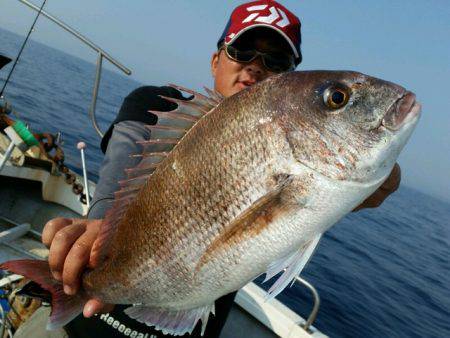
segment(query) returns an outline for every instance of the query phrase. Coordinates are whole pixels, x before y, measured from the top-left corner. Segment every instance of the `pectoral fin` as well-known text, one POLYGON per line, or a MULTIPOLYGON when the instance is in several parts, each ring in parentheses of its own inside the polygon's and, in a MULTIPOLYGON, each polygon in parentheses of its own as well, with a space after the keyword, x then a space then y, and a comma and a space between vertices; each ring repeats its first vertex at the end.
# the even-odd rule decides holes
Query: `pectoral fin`
POLYGON ((197 271, 218 251, 246 239, 253 237, 257 235, 266 228, 277 218, 282 216, 286 213, 290 211, 293 205, 285 202, 282 195, 284 188, 288 186, 292 179, 289 175, 278 184, 277 188, 271 191, 257 200, 221 232, 212 242, 201 258, 197 266, 197 271))
POLYGON ((271 287, 266 298, 268 300, 273 298, 283 291, 285 287, 297 277, 309 261, 315 250, 321 238, 322 234, 318 234, 313 239, 308 242, 297 251, 272 263, 268 268, 264 282, 272 278, 280 272, 284 271, 282 274, 271 287))

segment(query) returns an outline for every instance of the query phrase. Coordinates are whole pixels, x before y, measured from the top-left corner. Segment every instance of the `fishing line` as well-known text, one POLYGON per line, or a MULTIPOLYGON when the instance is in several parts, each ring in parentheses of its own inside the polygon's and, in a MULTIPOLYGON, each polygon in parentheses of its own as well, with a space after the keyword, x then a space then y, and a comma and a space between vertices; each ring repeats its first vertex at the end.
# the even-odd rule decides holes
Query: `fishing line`
POLYGON ((32 25, 29 30, 25 40, 24 41, 19 52, 15 61, 6 79, 2 89, 0 92, 0 98, 4 97, 3 96, 4 91, 7 85, 16 66, 20 57, 29 38, 33 30, 38 18, 40 15, 45 5, 47 0, 44 0, 36 16, 32 25))

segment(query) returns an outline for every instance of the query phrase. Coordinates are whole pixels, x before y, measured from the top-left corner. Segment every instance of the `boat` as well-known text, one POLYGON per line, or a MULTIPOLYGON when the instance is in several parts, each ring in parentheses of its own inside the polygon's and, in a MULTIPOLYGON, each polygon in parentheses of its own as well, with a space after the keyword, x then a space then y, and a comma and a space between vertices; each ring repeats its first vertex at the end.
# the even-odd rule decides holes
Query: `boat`
MULTIPOLYGON (((56 135, 52 141, 53 149, 48 151, 48 134, 39 136, 27 129, 25 124, 10 117, 10 107, 4 98, 0 103, 0 171, 0 262, 22 258, 46 259, 49 251, 41 242, 41 234, 46 221, 58 217, 70 217, 79 218, 87 215, 90 200, 95 190, 95 182, 87 180, 83 156, 84 175, 79 175, 63 164, 63 149, 56 130, 52 132, 56 135), (12 141, 14 132, 26 140, 25 145, 12 141)), ((305 319, 276 299, 265 301, 266 291, 252 281, 239 291, 232 309, 221 335, 222 338, 248 337, 323 338, 327 336, 314 327, 313 323, 318 313, 320 301, 317 291, 310 283, 299 277, 294 281, 303 286, 312 293, 314 301, 310 315, 305 319)), ((1 305, 0 310, 0 337, 12 336, 17 327, 40 306, 46 306, 45 302, 27 299, 16 292, 23 284, 24 280, 22 276, 4 273, 0 278, 1 305)), ((90 40, 54 16, 26 0, 17 0, 23 4, 34 10, 77 38, 81 42, 97 53, 96 72, 89 115, 92 125, 99 136, 103 136, 96 120, 95 110, 101 76, 103 59, 107 60, 125 74, 130 75, 131 71, 90 40)), ((3 66, 12 60, 4 56, 3 66)))

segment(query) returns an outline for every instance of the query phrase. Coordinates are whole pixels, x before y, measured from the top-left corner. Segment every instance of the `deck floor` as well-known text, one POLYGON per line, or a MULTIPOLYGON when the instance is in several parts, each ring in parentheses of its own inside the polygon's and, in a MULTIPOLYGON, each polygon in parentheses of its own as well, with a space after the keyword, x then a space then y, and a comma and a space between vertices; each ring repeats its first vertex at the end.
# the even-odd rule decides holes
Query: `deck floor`
POLYGON ((47 221, 56 217, 80 217, 78 214, 63 206, 50 202, 42 201, 41 183, 39 182, 0 176, 0 216, 10 219, 19 224, 25 223, 29 223, 35 231, 41 232, 47 221))

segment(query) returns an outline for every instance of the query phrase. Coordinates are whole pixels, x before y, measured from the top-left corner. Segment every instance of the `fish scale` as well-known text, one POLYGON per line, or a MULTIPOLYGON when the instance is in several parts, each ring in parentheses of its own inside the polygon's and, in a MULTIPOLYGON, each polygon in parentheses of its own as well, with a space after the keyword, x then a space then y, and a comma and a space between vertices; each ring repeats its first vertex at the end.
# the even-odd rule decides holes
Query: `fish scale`
MULTIPOLYGON (((206 182, 202 177, 199 183, 200 188, 198 188, 202 193, 198 199, 198 201, 205 201, 209 202, 211 200, 206 196, 211 196, 212 190, 213 189, 209 187, 214 187, 215 185, 214 179, 219 180, 223 182, 225 176, 220 174, 216 176, 212 175, 209 176, 210 181, 206 182)), ((182 238, 186 238, 186 232, 190 230, 177 220, 180 219, 182 220, 187 219, 191 219, 191 215, 189 215, 185 210, 179 211, 178 210, 179 218, 174 220, 173 217, 169 217, 170 221, 176 229, 181 229, 179 234, 182 238)), ((176 188, 181 186, 183 190, 183 182, 179 182, 177 175, 170 175, 165 176, 166 180, 171 184, 166 189, 162 188, 160 190, 169 191, 176 196, 176 188)), ((207 210, 213 213, 208 215, 208 213, 203 217, 204 221, 201 223, 206 224, 209 219, 214 218, 215 214, 219 215, 217 210, 214 214, 212 206, 207 203, 205 209, 196 210, 192 210, 197 214, 204 215, 207 210)), ((196 149, 204 150, 203 154, 199 153, 193 154, 190 158, 195 158, 195 159, 204 157, 209 153, 216 154, 219 152, 212 152, 210 148, 205 146, 203 149, 201 143, 196 149)), ((235 177, 233 181, 241 181, 241 189, 243 184, 245 187, 245 181, 250 187, 249 180, 246 180, 245 169, 241 174, 241 179, 235 177)), ((242 205, 244 201, 244 206, 245 205, 251 203, 251 200, 249 196, 245 196, 243 201, 237 200, 236 203, 238 205, 242 205)), ((178 205, 177 201, 171 201, 168 203, 161 202, 165 205, 170 204, 175 207, 178 205)), ((162 200, 166 197, 163 192, 163 194, 158 194, 162 200)), ((236 142, 236 147, 241 148, 241 143, 236 142)), ((230 152, 235 153, 237 152, 237 149, 230 149, 230 152)), ((198 186, 195 181, 194 184, 190 184, 193 188, 198 186)), ((233 174, 232 176, 228 170, 228 175, 233 180, 233 174)), ((225 158, 227 158, 228 153, 222 153, 225 158)), ((183 248, 183 242, 181 242, 181 247, 177 246, 181 249, 183 248)), ((212 163, 217 162, 217 159, 213 159, 212 163)), ((170 163, 168 163, 166 167, 170 167, 170 163)), ((236 191, 232 195, 237 196, 236 191)), ((184 196, 188 196, 189 198, 189 194, 185 194, 184 196)), ((165 212, 170 215, 170 211, 165 212)), ((235 208, 237 212, 240 209, 235 208)), ((161 251, 165 252, 164 251, 163 247, 161 251)), ((242 126, 242 121, 240 121, 240 122, 242 126)), ((263 158, 261 162, 264 162, 263 158)), ((153 203, 150 200, 149 203, 153 203)), ((202 240, 198 241, 202 243, 202 240)), ((184 244, 190 244, 189 242, 184 244)), ((194 174, 195 172, 190 173, 194 174)), ((173 272, 170 273, 173 275, 173 272)), ((156 189, 157 191, 160 189, 156 189)), ((170 237, 170 233, 168 236, 170 237)))
POLYGON ((59 284, 52 283, 46 262, 15 261, 4 263, 2 267, 29 276, 51 291, 55 298, 49 328, 63 325, 80 312, 85 300, 93 296, 107 303, 131 305, 125 311, 130 317, 168 333, 179 335, 192 331, 200 319, 204 330, 209 314, 214 311, 214 301, 225 294, 236 290, 263 273, 269 278, 281 273, 269 290, 269 298, 277 295, 300 273, 313 253, 323 232, 356 207, 384 182, 417 122, 420 110, 414 95, 397 85, 358 73, 333 71, 289 72, 277 75, 225 99, 209 90, 209 98, 184 88, 174 86, 193 95, 192 101, 167 99, 179 105, 173 112, 152 112, 158 116, 158 125, 151 127, 153 138, 143 142, 144 153, 136 156, 143 158, 138 167, 127 170, 128 179, 120 182, 121 190, 117 193, 114 205, 108 213, 92 250, 91 258, 98 266, 83 275, 83 289, 77 299, 65 296, 59 284), (340 102, 328 102, 336 91, 347 100, 340 102))

